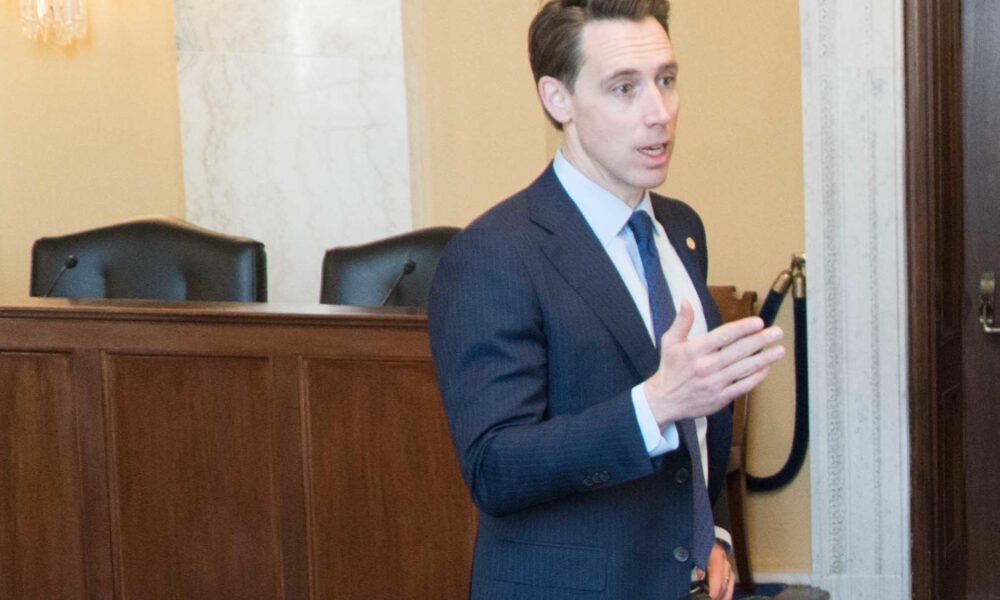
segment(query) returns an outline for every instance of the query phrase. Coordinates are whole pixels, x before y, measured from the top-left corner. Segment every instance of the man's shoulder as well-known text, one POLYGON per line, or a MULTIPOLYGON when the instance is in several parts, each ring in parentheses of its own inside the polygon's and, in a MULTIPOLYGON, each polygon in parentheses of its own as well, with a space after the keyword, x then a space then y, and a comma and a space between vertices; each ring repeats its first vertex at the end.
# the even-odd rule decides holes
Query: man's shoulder
POLYGON ((665 216, 675 219, 680 218, 688 218, 700 221, 698 213, 689 205, 683 201, 651 192, 650 197, 654 211, 658 217, 662 218, 665 216))
POLYGON ((525 222, 528 214, 528 198, 527 187, 511 196, 495 204, 471 222, 466 229, 502 229, 516 226, 525 222))
POLYGON ((678 228, 703 235, 704 225, 698 213, 689 205, 681 200, 651 193, 650 198, 656 218, 666 227, 670 225, 669 230, 678 228))
POLYGON ((477 230, 493 230, 503 232, 526 227, 531 220, 531 212, 530 205, 535 197, 546 192, 543 191, 557 181, 549 165, 537 178, 524 188, 494 205, 470 223, 466 229, 477 230))

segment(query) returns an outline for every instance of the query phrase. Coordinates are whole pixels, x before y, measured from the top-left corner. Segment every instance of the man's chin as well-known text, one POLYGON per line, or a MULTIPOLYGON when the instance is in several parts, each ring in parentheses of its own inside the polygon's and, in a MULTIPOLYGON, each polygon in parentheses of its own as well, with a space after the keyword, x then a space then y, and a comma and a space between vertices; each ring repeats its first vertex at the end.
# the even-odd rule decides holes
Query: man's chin
POLYGON ((647 173, 639 179, 643 180, 638 187, 648 190, 654 189, 662 185, 666 181, 667 175, 667 171, 665 167, 664 168, 653 173, 647 173))

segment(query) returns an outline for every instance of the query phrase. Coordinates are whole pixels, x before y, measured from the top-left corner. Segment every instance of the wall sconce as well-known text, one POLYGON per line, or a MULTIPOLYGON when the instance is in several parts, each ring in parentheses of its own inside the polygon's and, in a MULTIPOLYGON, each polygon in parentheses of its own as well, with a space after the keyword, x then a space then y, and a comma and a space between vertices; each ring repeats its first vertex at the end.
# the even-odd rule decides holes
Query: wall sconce
POLYGON ((87 31, 86 0, 20 0, 21 29, 29 39, 40 40, 44 43, 51 41, 62 46, 84 37, 87 31))

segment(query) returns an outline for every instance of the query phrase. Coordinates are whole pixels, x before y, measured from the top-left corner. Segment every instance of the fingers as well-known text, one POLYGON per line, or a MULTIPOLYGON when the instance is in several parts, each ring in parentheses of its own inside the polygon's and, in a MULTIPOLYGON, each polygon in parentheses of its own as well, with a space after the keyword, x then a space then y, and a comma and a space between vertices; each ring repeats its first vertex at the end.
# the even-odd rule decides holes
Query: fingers
POLYGON ((735 574, 732 570, 731 565, 726 561, 721 568, 714 569, 714 574, 711 570, 708 578, 709 588, 709 595, 714 600, 731 600, 734 593, 735 574))
POLYGON ((745 357, 722 368, 719 372, 719 376, 723 382, 732 382, 746 377, 764 368, 769 366, 784 356, 786 352, 784 346, 773 346, 764 349, 754 354, 745 357))
POLYGON ((741 339, 759 332, 764 329, 763 320, 758 317, 748 317, 723 324, 704 335, 693 340, 697 352, 706 353, 723 348, 741 339))
POLYGON ((713 600, 722 600, 725 589, 728 583, 727 578, 727 573, 721 568, 709 569, 708 579, 709 587, 709 594, 713 600))
POLYGON ((753 355, 769 344, 780 341, 783 337, 783 330, 779 327, 773 326, 753 334, 740 338, 726 346, 719 348, 716 354, 723 365, 732 363, 742 358, 753 355))
POLYGON ((663 335, 661 339, 661 347, 666 348, 678 343, 686 342, 695 317, 693 308, 688 300, 683 299, 674 321, 669 328, 663 335))
POLYGON ((716 542, 709 557, 708 566, 708 574, 709 594, 713 600, 722 600, 727 597, 727 592, 730 588, 730 584, 733 577, 732 566, 728 558, 726 551, 720 543, 716 542))
POLYGON ((721 395, 721 399, 726 403, 730 402, 735 399, 748 393, 763 381, 769 373, 770 367, 765 367, 741 379, 734 381, 724 389, 721 395))
POLYGON ((783 335, 781 328, 773 327, 739 339, 730 344, 715 351, 702 355, 696 366, 696 374, 703 377, 707 377, 717 372, 722 373, 728 370, 735 371, 728 374, 726 380, 729 381, 741 378, 756 370, 781 358, 784 354, 784 349, 779 346, 765 349, 766 346, 781 339, 783 335))

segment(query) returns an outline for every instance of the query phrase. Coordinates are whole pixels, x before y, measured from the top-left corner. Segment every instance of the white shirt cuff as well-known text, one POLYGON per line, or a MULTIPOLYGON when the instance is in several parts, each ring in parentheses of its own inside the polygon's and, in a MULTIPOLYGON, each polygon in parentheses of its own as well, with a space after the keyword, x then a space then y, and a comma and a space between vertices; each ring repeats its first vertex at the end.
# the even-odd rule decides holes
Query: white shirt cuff
POLYGON ((675 425, 671 423, 661 432, 649 406, 644 391, 644 384, 641 383, 632 388, 631 397, 634 409, 647 452, 651 458, 679 448, 679 436, 675 425))
POLYGON ((723 542, 726 545, 727 555, 732 555, 732 540, 730 532, 718 526, 715 526, 715 534, 716 540, 723 542))

